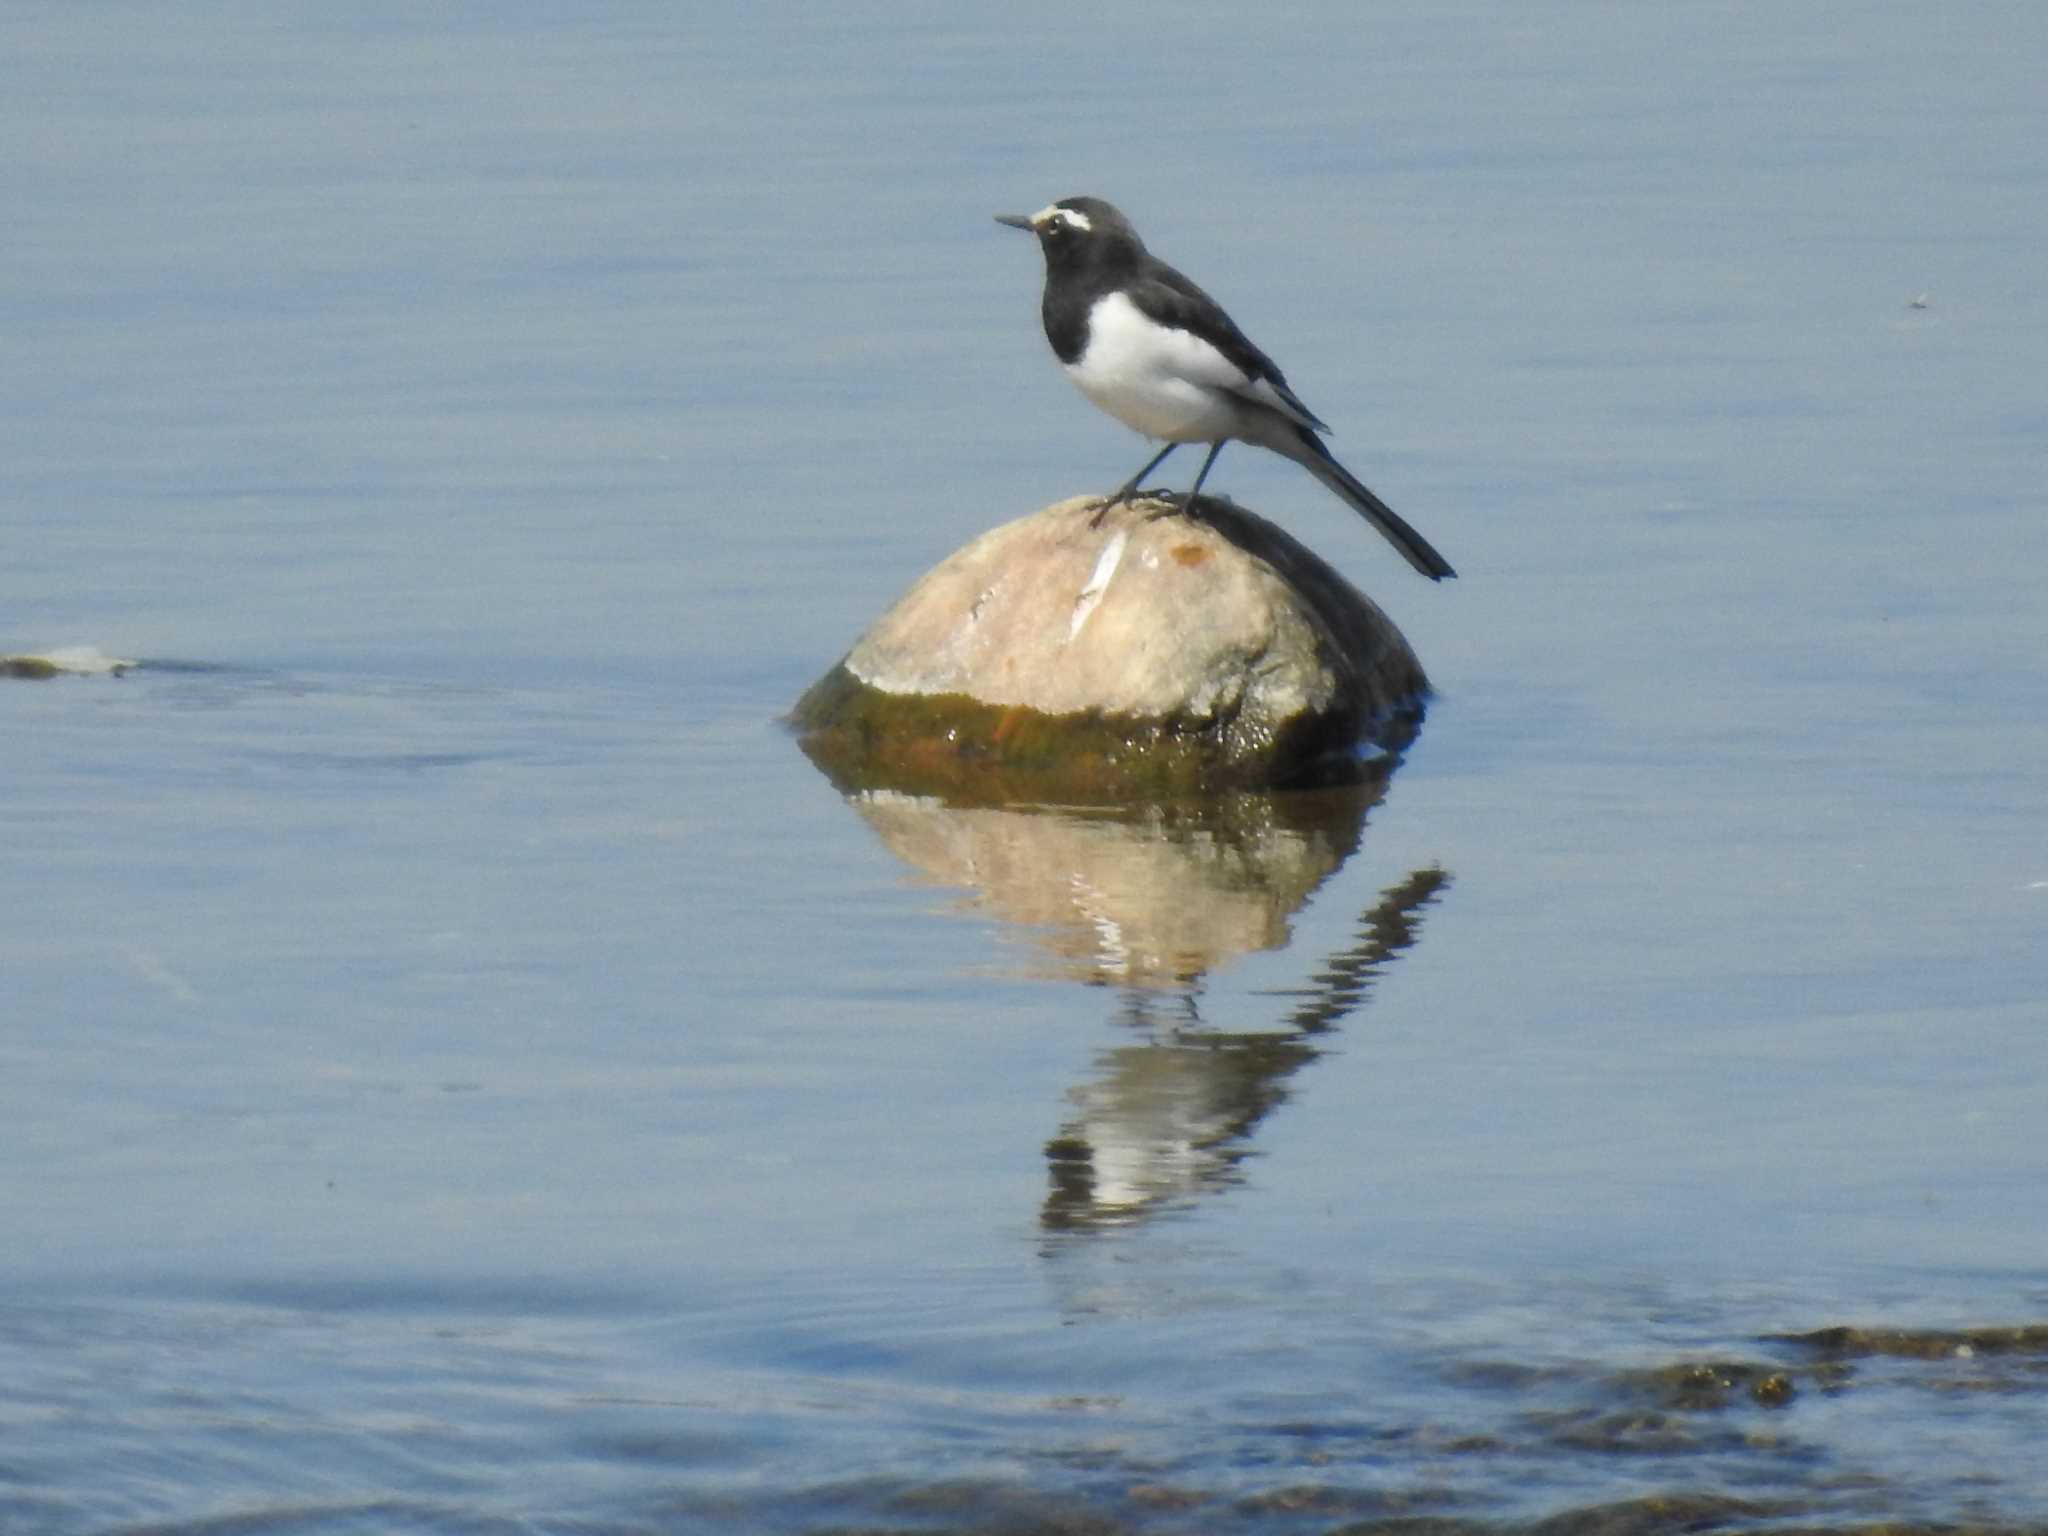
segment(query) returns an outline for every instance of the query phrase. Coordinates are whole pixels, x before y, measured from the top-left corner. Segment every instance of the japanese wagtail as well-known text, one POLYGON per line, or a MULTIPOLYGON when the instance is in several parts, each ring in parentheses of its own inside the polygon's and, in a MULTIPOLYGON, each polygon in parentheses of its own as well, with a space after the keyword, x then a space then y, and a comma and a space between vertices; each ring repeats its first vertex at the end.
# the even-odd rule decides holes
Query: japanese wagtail
POLYGON ((1278 368, 1200 287, 1149 252, 1128 220, 1111 204, 1091 196, 1063 199, 1030 216, 998 215, 997 222, 1036 234, 1047 264, 1041 316, 1051 346, 1071 381, 1102 411, 1165 446, 1102 506, 1094 521, 1135 493, 1143 480, 1181 443, 1212 445, 1182 506, 1196 516, 1197 494, 1225 443, 1234 439, 1272 450, 1300 464, 1375 525, 1417 571, 1435 581, 1456 572, 1428 542, 1330 455, 1317 434, 1330 430, 1295 394, 1278 368))

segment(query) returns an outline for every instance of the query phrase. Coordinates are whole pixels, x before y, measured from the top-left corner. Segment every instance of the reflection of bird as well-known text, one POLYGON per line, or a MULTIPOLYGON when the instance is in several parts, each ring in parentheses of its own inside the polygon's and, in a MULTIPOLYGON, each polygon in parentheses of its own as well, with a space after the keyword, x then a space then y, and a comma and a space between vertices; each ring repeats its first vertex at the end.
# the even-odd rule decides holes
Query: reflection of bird
POLYGON ((1450 875, 1437 867, 1415 870, 1361 914, 1352 944, 1326 958, 1280 1029, 1233 1033, 1202 1029, 1191 986, 1186 995, 1188 1026, 1166 1032, 1152 995, 1132 990, 1119 1011, 1121 1021, 1154 1035, 1151 1041, 1104 1052, 1097 1076, 1069 1093, 1078 1110, 1044 1146, 1052 1185, 1041 1211, 1041 1226, 1054 1231, 1099 1228, 1132 1222, 1163 1206, 1222 1187, 1250 1151, 1250 1138, 1269 1113, 1289 1096, 1291 1078, 1327 1048, 1316 1036, 1328 1034, 1364 1003, 1381 968, 1416 942, 1421 913, 1449 885, 1450 875))
POLYGON ((1191 280, 1149 253, 1133 227, 1115 207, 1095 197, 1064 198, 1031 216, 998 215, 998 221, 1036 234, 1048 265, 1041 312, 1049 341, 1070 379, 1096 406, 1133 429, 1166 444, 1095 516, 1132 496, 1145 476, 1181 443, 1207 442, 1212 446, 1183 505, 1194 516, 1197 496, 1225 442, 1235 439, 1272 450, 1302 465, 1376 526, 1416 570, 1434 581, 1456 573, 1427 541, 1333 458, 1317 436, 1328 429, 1292 391, 1278 367, 1242 333, 1226 312, 1191 280))
POLYGON ((1449 874, 1433 865, 1413 872, 1403 882, 1381 893, 1381 899, 1361 916, 1356 943, 1330 956, 1315 977, 1315 985, 1285 1021, 1287 1028, 1306 1036, 1329 1031, 1362 1003, 1371 985, 1385 963, 1409 948, 1416 940, 1420 912, 1451 882, 1449 874))

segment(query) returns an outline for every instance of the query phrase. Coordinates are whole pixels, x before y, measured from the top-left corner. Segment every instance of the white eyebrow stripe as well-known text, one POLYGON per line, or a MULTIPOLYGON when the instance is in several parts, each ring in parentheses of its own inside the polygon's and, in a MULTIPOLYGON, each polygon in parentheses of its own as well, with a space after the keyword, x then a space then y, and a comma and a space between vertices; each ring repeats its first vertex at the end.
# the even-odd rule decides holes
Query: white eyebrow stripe
POLYGON ((1030 222, 1036 226, 1058 219, 1082 231, 1090 230, 1092 225, 1086 216, 1074 210, 1063 208, 1056 204, 1050 205, 1031 216, 1030 222))

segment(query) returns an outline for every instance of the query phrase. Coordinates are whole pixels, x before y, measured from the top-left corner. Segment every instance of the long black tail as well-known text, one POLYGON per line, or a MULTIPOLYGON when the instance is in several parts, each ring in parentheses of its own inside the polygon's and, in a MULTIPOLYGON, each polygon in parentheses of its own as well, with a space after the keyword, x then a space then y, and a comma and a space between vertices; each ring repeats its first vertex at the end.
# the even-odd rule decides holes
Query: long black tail
POLYGON ((1339 463, 1310 429, 1297 427, 1291 436, 1301 444, 1298 453, 1289 446, 1279 446, 1279 450, 1303 465, 1323 483, 1368 519, 1388 540, 1416 571, 1434 581, 1457 575, 1446 559, 1420 534, 1339 463))

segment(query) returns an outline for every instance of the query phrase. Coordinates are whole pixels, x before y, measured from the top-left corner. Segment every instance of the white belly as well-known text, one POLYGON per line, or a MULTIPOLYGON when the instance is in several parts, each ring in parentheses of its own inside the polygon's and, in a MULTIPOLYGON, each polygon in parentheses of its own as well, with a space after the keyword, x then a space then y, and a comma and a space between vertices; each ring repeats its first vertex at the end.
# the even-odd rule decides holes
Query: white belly
POLYGON ((1066 370, 1079 389, 1102 410, 1142 434, 1167 442, 1210 442, 1231 435, 1236 413, 1220 401, 1215 391, 1172 378, 1149 373, 1088 371, 1079 365, 1070 365, 1066 370))
POLYGON ((1071 381, 1099 408, 1146 436, 1173 442, 1215 441, 1236 434, 1245 407, 1233 390, 1247 385, 1246 377, 1212 347, 1186 332, 1162 329, 1150 323, 1120 294, 1100 299, 1092 311, 1089 346, 1080 359, 1064 368, 1071 381))

